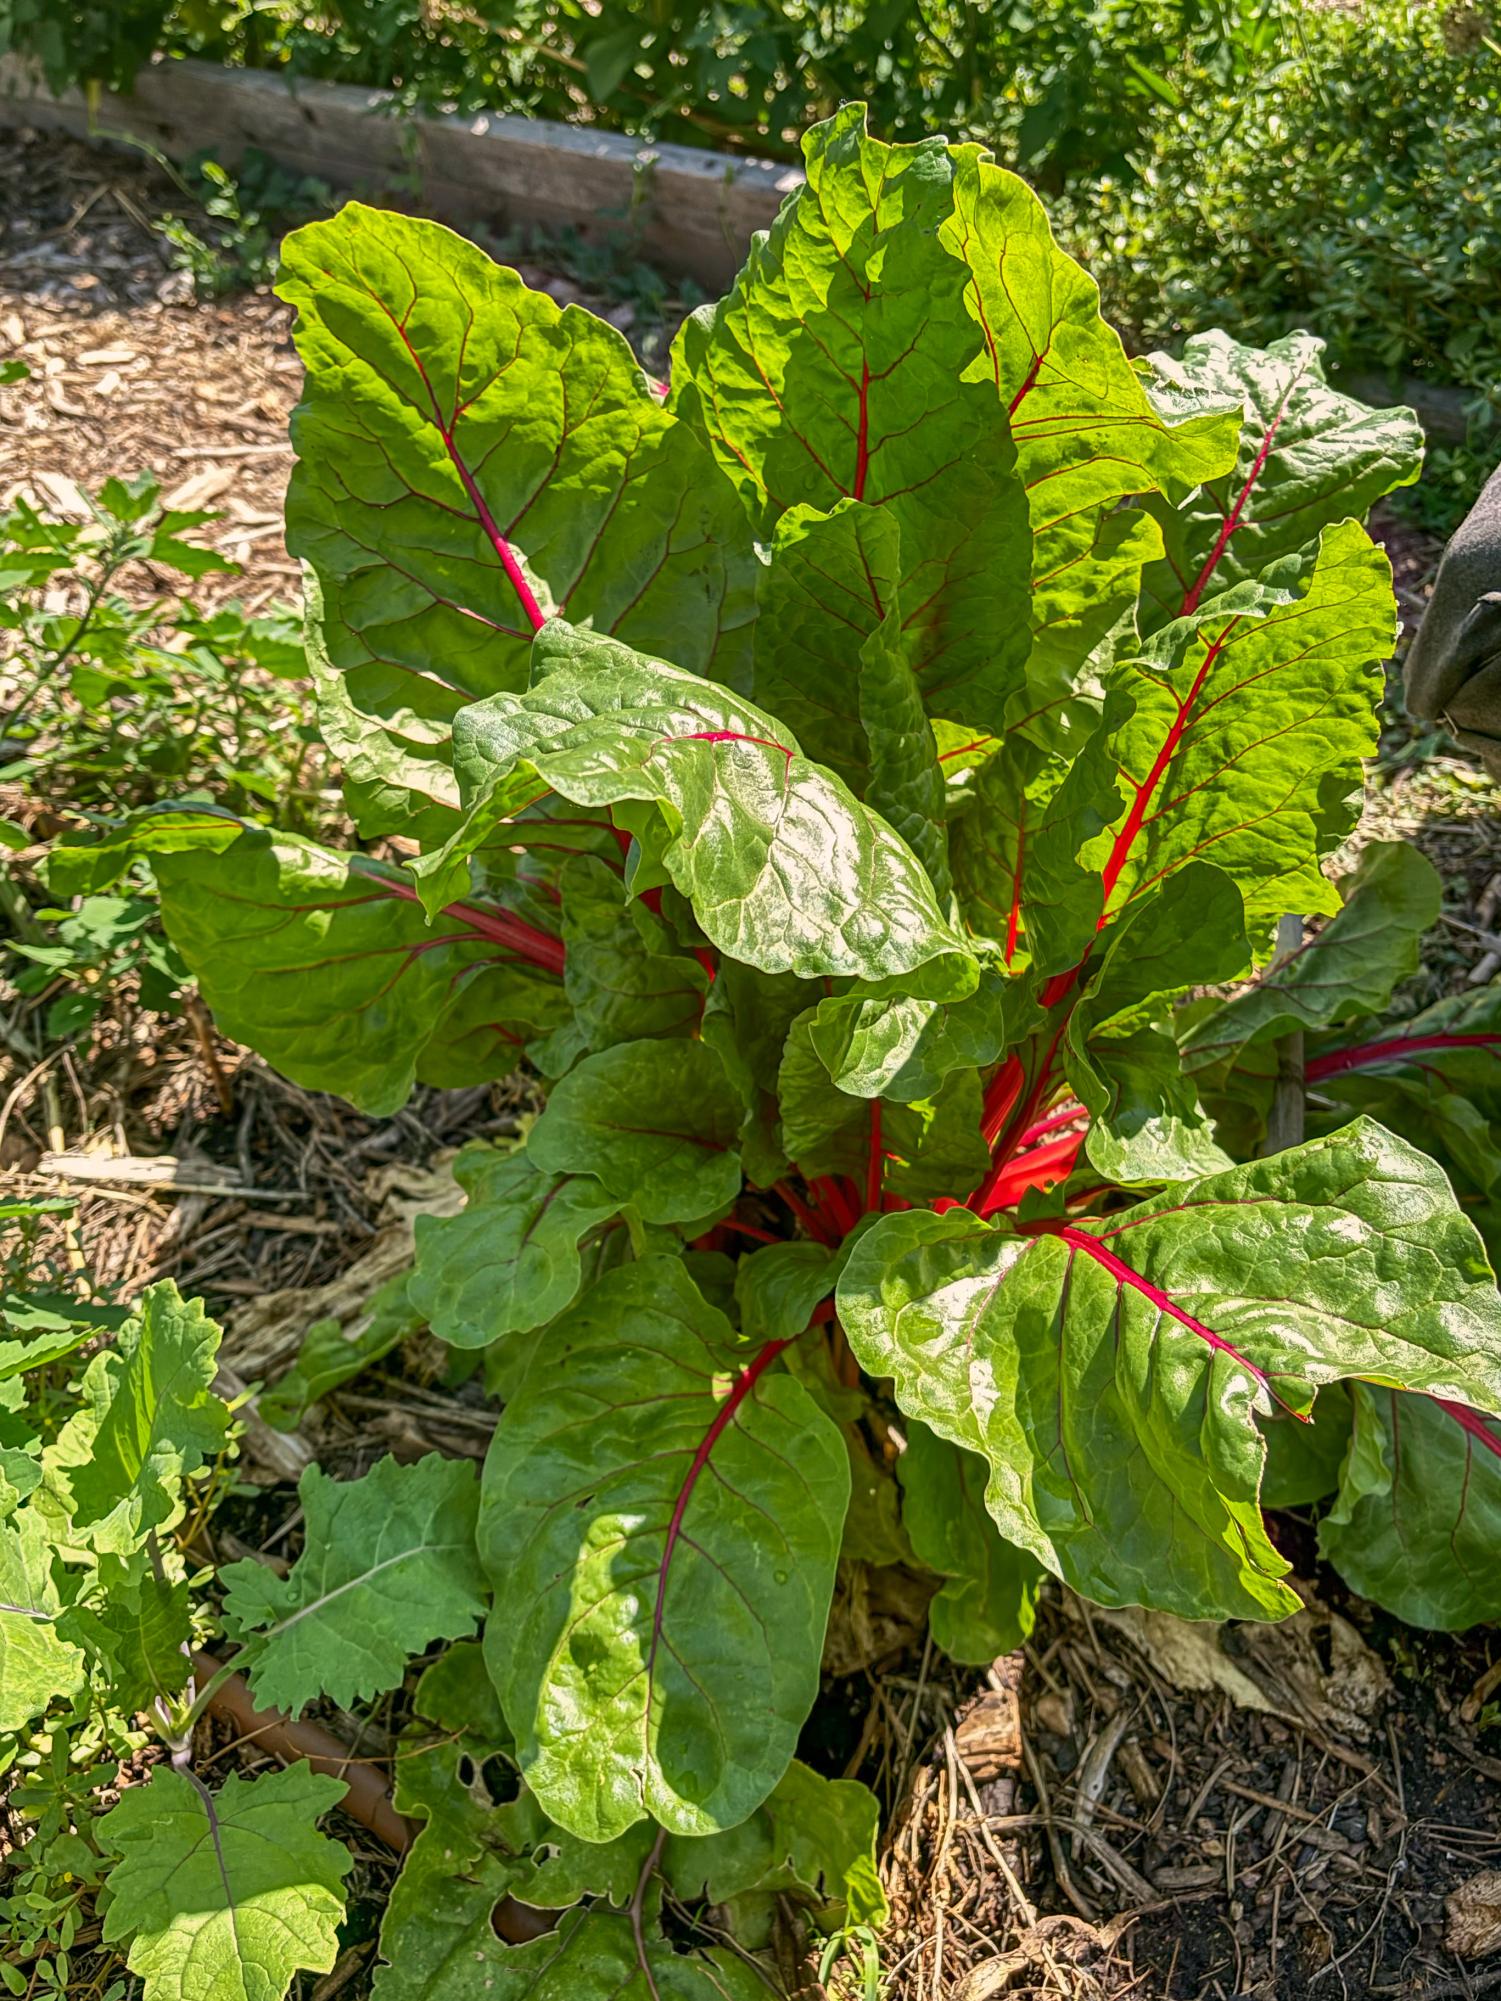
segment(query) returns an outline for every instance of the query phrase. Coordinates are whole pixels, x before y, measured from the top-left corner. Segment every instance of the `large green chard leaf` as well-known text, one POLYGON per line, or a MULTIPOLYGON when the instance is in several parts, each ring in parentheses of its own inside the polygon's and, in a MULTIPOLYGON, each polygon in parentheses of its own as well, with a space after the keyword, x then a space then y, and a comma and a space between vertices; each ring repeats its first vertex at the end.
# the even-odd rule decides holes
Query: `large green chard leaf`
POLYGON ((1430 1398, 1359 1385, 1354 1390, 1354 1428, 1337 1500, 1319 1527, 1320 1548, 1356 1591, 1416 1626, 1452 1631, 1501 1617, 1501 1426, 1460 1406, 1446 1407, 1430 1398))
POLYGON ((647 1223, 689 1222, 733 1201, 741 1186, 741 1166, 736 1144, 742 1108, 713 1049, 696 1041, 644 1041, 619 1044, 584 1060, 556 1086, 527 1143, 527 1153, 535 1169, 550 1177, 590 1177, 614 1208, 632 1203, 647 1223))
POLYGON ((438 1639, 468 1635, 485 1609, 485 1592, 474 1544, 478 1489, 471 1463, 433 1454, 407 1466, 385 1457, 359 1481, 336 1482, 311 1465, 298 1483, 306 1536, 302 1554, 284 1579, 251 1557, 223 1567, 226 1620, 250 1653, 249 1679, 256 1699, 296 1711, 320 1694, 344 1705, 398 1685, 409 1659, 438 1639))
POLYGON ((176 1517, 184 1477, 199 1470, 222 1449, 228 1432, 228 1410, 212 1390, 221 1331, 196 1300, 184 1302, 171 1280, 150 1286, 112 1345, 91 1359, 81 1385, 82 1408, 71 1418, 46 1456, 49 1480, 72 1519, 72 1534, 98 1549, 125 1554, 140 1547, 148 1535, 176 1517))
POLYGON ((499 1422, 485 1467, 480 1550, 505 1607, 486 1629, 486 1653, 529 1785, 552 1818, 588 1840, 607 1841, 649 1814, 678 1834, 706 1834, 746 1818, 783 1773, 814 1694, 850 1475, 842 1439, 798 1383, 771 1368, 778 1346, 737 1350, 728 1320, 704 1302, 678 1260, 654 1255, 605 1277, 554 1327, 499 1422))
POLYGON ((298 458, 288 502, 288 544, 317 574, 329 742, 367 798, 369 831, 406 831, 414 809, 433 799, 457 803, 443 755, 449 721, 466 700, 526 684, 532 630, 553 612, 672 656, 685 667, 742 685, 748 677, 754 558, 735 495, 692 430, 667 414, 617 331, 576 306, 562 308, 441 225, 349 204, 335 217, 293 232, 284 243, 280 292, 298 311, 296 338, 307 371, 305 397, 292 423, 298 458))
POLYGON ((581 1277, 580 1240, 616 1212, 622 1204, 589 1175, 543 1172, 529 1151, 478 1143, 461 1152, 454 1164, 455 1177, 468 1196, 465 1211, 454 1217, 419 1216, 416 1220, 416 1268, 407 1288, 412 1303, 439 1338, 461 1348, 484 1347, 504 1336, 541 1326, 571 1302, 581 1277))
POLYGON ((1202 483, 1227 474, 1235 462, 1241 423, 1239 390, 1200 399, 1186 416, 1154 407, 1115 333, 1100 317, 1098 287, 1077 263, 1056 247, 1043 205, 1023 181, 968 147, 955 150, 954 210, 940 228, 940 241, 971 275, 966 299, 984 343, 966 371, 966 379, 988 384, 1007 411, 1030 512, 1033 647, 1027 670, 1030 708, 1069 692, 1086 658, 1136 602, 1143 564, 1161 553, 1159 539, 1147 515, 1117 509, 1123 497, 1154 489, 1173 507, 1202 483))
POLYGON ((838 1287, 839 1315, 863 1367, 894 1378, 901 1406, 991 1465, 986 1503, 1002 1532, 1086 1595, 1109 1605, 1140 1603, 1192 1617, 1278 1617, 1298 1607, 1257 1506, 1265 1447, 1254 1416, 1276 1402, 1306 1411, 1318 1384, 1358 1377, 1493 1408, 1501 1404, 1501 1303, 1478 1241, 1435 1164, 1379 1127, 1362 1120, 1332 1137, 1167 1192, 1103 1223, 1062 1225, 1054 1233, 1018 1238, 959 1212, 886 1216, 857 1243, 838 1287))
POLYGON ((1378 1012, 1387 1005, 1397 984, 1419 968, 1421 938, 1437 919, 1443 895, 1435 869, 1415 847, 1397 842, 1374 842, 1364 850, 1355 869, 1338 884, 1342 910, 1297 949, 1273 962, 1255 981, 1225 999, 1194 1003, 1179 1016, 1178 1039, 1184 1069, 1193 1077, 1240 1151, 1252 1152, 1262 1130, 1277 1072, 1276 1043, 1294 1032, 1312 1032, 1378 1012))
POLYGON ((1414 413, 1405 408, 1374 410, 1328 388, 1320 359, 1325 343, 1305 333, 1292 333, 1261 351, 1216 331, 1190 337, 1181 361, 1157 352, 1140 364, 1157 411, 1176 422, 1228 401, 1243 405, 1245 416, 1239 455, 1232 468, 1217 469, 1186 502, 1150 497, 1146 503, 1162 528, 1165 554, 1143 577, 1143 628, 1150 630, 1197 607, 1228 586, 1264 573, 1268 565, 1306 548, 1320 531, 1351 516, 1362 517, 1384 494, 1418 479, 1424 435, 1414 413))
POLYGON ((0 1523, 0 1734, 20 1731, 42 1714, 54 1699, 71 1700, 85 1688, 85 1658, 81 1650, 59 1637, 56 1621, 63 1606, 52 1571, 52 1550, 45 1520, 34 1508, 24 1507, 0 1523))
POLYGON ((280 1070, 308 1088, 335 1091, 374 1116, 398 1109, 425 1068, 425 1053, 462 1013, 471 1060, 463 1081, 509 1073, 523 1041, 561 1022, 567 1008, 560 979, 565 953, 558 939, 542 939, 499 905, 465 903, 427 918, 405 873, 365 856, 332 851, 295 836, 248 828, 224 853, 153 854, 166 926, 226 1035, 252 1045, 280 1070))
POLYGON ((893 512, 844 499, 826 516, 802 505, 789 510, 777 525, 756 633, 754 689, 757 701, 795 730, 808 755, 833 770, 907 840, 942 895, 948 882, 944 789, 935 744, 912 663, 914 643, 905 628, 901 592, 900 532, 893 512))
POLYGON ((867 137, 864 106, 848 105, 804 137, 807 182, 787 201, 769 234, 755 236, 745 268, 728 297, 689 316, 674 346, 670 407, 700 430, 740 494, 759 535, 768 538, 780 515, 801 504, 826 513, 846 498, 889 510, 899 528, 904 619, 914 647, 913 662, 929 712, 998 728, 1005 696, 1021 685, 1027 649, 1030 533, 1004 410, 988 386, 964 378, 982 343, 966 303, 967 272, 938 239, 953 202, 953 163, 942 139, 891 147, 867 137))
POLYGON ((344 1905, 342 1879, 353 1863, 345 1845, 317 1832, 315 1821, 342 1798, 344 1784, 300 1765, 247 1780, 231 1775, 215 1795, 189 1774, 159 1765, 147 1784, 130 1786, 97 1827, 101 1845, 118 1857, 107 1879, 112 1895, 102 1923, 105 1943, 130 1941, 127 1965, 143 1980, 145 2001, 281 2001, 298 1970, 326 1972, 334 1965, 344 1905))
POLYGON ((1044 1572, 1034 1556, 1003 1539, 985 1510, 986 1460, 947 1441, 919 1420, 913 1423, 897 1469, 903 1492, 903 1521, 918 1559, 946 1580, 928 1607, 933 1640, 951 1659, 983 1666, 1017 1649, 1031 1633, 1044 1572))
POLYGON ((533 687, 523 696, 496 696, 465 711, 455 724, 455 756, 468 811, 458 834, 415 866, 429 909, 441 908, 466 889, 465 858, 521 806, 548 789, 581 805, 632 807, 630 826, 650 843, 650 858, 691 905, 705 936, 726 955, 771 973, 884 979, 952 955, 967 964, 968 950, 941 913, 931 881, 906 843, 834 776, 805 759, 780 722, 725 690, 618 644, 553 621, 535 643, 533 687))
POLYGON ((1355 823, 1364 758, 1375 751, 1381 662, 1390 652, 1395 626, 1389 562, 1356 522, 1323 530, 1311 569, 1292 558, 1284 571, 1216 599, 1212 607, 1164 629, 1127 668, 1136 711, 1109 739, 1129 804, 1116 829, 1087 846, 1084 857, 1101 870, 1111 913, 1198 857, 1228 873, 1243 893, 1254 944, 1262 944, 1283 912, 1335 912, 1339 899, 1318 865, 1355 823))

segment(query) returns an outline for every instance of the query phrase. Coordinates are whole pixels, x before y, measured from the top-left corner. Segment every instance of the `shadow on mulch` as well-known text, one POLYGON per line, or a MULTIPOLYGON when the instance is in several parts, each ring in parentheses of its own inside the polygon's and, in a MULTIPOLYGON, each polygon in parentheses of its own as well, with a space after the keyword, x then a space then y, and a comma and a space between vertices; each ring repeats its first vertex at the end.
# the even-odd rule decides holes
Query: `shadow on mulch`
POLYGON ((871 1677, 866 1702, 890 1713, 874 1743, 863 1742, 845 1768, 888 1792, 899 1781, 883 1870, 895 1915, 883 1947, 887 2001, 1120 2001, 1362 2001, 1383 1995, 1425 2001, 1486 1994, 1501 1986, 1501 1963, 1459 1957, 1446 1949, 1446 1900, 1501 1861, 1501 1728, 1493 1695, 1501 1685, 1501 1635, 1419 1635, 1354 1600, 1321 1568, 1306 1612, 1284 1626, 1189 1626, 1136 1613, 1108 1614, 1052 1589, 1029 1647, 978 1677, 928 1656, 871 1677))

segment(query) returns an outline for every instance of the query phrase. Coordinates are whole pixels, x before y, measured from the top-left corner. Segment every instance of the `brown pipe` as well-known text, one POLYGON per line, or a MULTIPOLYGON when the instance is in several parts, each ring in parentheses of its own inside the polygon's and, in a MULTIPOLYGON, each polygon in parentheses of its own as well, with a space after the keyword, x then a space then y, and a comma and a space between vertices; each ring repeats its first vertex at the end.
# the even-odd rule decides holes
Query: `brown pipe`
MULTIPOLYGON (((386 1777, 380 1767, 359 1757, 315 1721, 290 1719, 278 1709, 258 1709, 243 1676, 230 1672, 209 1699, 208 1709, 233 1725, 240 1737, 251 1740, 287 1765, 306 1760, 314 1770, 340 1780, 349 1788, 340 1806, 397 1854, 405 1854, 420 1828, 395 1809, 386 1777)), ((510 1944, 523 1944, 552 1930, 559 1913, 532 1908, 507 1895, 497 1903, 490 1922, 499 1937, 510 1944)), ((193 1669, 201 1687, 221 1671, 223 1664, 204 1650, 193 1651, 193 1669)))

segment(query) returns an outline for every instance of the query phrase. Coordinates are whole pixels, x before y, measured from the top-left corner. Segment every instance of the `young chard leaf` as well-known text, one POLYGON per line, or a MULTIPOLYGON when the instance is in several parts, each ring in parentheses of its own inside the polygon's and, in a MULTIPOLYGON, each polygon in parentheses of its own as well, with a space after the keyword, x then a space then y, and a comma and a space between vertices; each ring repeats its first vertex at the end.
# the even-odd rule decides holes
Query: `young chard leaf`
POLYGON ((649 834, 650 858, 688 901, 706 937, 720 952, 767 972, 885 979, 968 950, 941 913, 932 883, 908 845, 837 778, 805 758, 782 724, 724 690, 618 644, 552 621, 534 646, 534 684, 524 696, 498 696, 467 709, 455 725, 455 753, 467 818, 449 844, 416 864, 425 902, 436 910, 465 891, 464 859, 522 806, 549 789, 582 806, 656 806, 631 817, 632 832, 649 834))
POLYGON ((550 1816, 589 1841, 611 1840, 648 1814, 675 1833, 705 1834, 743 1819, 773 1790, 813 1697, 850 1479, 841 1437, 799 1384, 773 1366, 783 1343, 738 1350, 728 1320, 703 1300, 677 1259, 652 1255, 605 1277, 550 1331, 519 1391, 502 1414, 485 1467, 480 1550, 507 1610, 487 1628, 486 1650, 527 1781, 550 1816))
POLYGON ((1004 1539, 986 1511, 985 1496, 988 1468, 984 1459, 949 1442, 920 1421, 914 1421, 897 1470, 903 1493, 903 1521, 918 1559, 945 1579, 928 1610, 933 1640, 952 1660, 984 1666, 1021 1646, 1032 1632, 1044 1570, 1031 1554, 1004 1539))
POLYGON ((327 1972, 334 1964, 344 1906, 343 1880, 354 1860, 342 1843, 317 1832, 316 1823, 345 1793, 343 1783, 300 1765, 247 1780, 231 1775, 214 1795, 194 1777, 167 1766, 157 1767, 147 1784, 131 1786, 98 1825, 100 1844, 118 1857, 107 1878, 112 1895, 102 1923, 105 1943, 130 1941, 127 1964, 143 1982, 145 2001, 282 2001, 298 1971, 327 1972))
MULTIPOLYGON (((578 1287, 582 1268, 579 1245, 588 1232, 615 1215, 622 1204, 588 1174, 553 1174, 540 1169, 532 1152, 480 1143, 463 1150, 454 1164, 455 1177, 469 1198, 464 1212, 452 1217, 419 1216, 416 1221, 416 1269, 408 1285, 411 1303, 439 1338, 461 1348, 479 1347, 544 1324, 569 1304, 578 1287)), ((712 1204, 692 1208, 694 1216, 712 1204)))
POLYGON ((474 1543, 478 1492, 472 1464, 431 1454, 408 1466, 386 1457, 359 1481, 335 1482, 311 1465, 298 1483, 306 1530, 304 1550, 285 1579, 250 1557, 223 1568, 226 1620, 248 1650, 250 1687, 258 1700, 296 1711, 320 1694, 345 1704, 398 1685, 409 1659, 436 1640, 468 1635, 484 1613, 486 1598, 474 1543))
POLYGON ((1336 1502, 1319 1527, 1320 1550, 1356 1590, 1412 1625, 1453 1631, 1501 1619, 1501 1427, 1468 1409, 1436 1399, 1360 1383, 1353 1388, 1354 1428, 1336 1502))

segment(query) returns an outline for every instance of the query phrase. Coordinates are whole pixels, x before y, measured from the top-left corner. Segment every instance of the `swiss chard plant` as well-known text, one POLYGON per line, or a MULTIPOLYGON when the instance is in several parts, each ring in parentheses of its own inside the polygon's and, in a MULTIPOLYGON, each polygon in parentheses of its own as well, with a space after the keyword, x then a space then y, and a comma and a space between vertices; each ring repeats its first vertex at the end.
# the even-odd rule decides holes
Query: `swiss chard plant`
MULTIPOLYGON (((1420 468, 1416 422, 1333 391, 1306 334, 1254 351, 1220 334, 1132 363, 1027 187, 971 146, 878 144, 853 106, 807 136, 807 175, 725 299, 685 323, 664 397, 610 326, 539 294, 440 227, 355 206, 288 239, 282 279, 306 367, 287 538, 305 564, 322 720, 365 846, 339 851, 190 801, 145 811, 52 856, 54 895, 98 895, 143 855, 156 874, 169 934, 223 1028, 303 1084, 391 1113, 419 1081, 468 1085, 531 1064, 547 1099, 522 1142, 463 1151, 464 1211, 421 1224, 414 1272, 373 1310, 353 1365, 422 1324, 477 1366, 500 1409, 477 1495, 430 1473, 408 1507, 308 1475, 305 1551, 285 1581, 238 1565, 223 1609, 257 1696, 288 1708, 391 1688, 420 1649, 458 1639, 418 1692, 437 1747, 404 1769, 397 1804, 426 1821, 390 1903, 376 1993, 716 1995, 758 1991, 755 1971, 679 1921, 708 1898, 757 1950, 777 1891, 793 1887, 831 1926, 879 1921, 864 1807, 797 1763, 841 1562, 903 1560, 928 1575, 934 1640, 961 1662, 1017 1645, 1049 1572, 1101 1604, 1271 1620, 1299 1607, 1263 1509, 1327 1498, 1325 1549, 1359 1587, 1408 1616, 1455 1625, 1501 1612, 1501 1303, 1482 1240, 1501 1177, 1490 1117, 1501 1025, 1486 996, 1393 1029, 1374 1026, 1437 903, 1421 861, 1374 849, 1340 894, 1327 865, 1355 828, 1395 614, 1388 565, 1360 518, 1420 468), (1309 1137, 1271 1153, 1265 1135, 1291 1037, 1303 1035, 1309 1137), (573 1913, 535 1945, 502 1944, 490 1919, 499 1898, 573 1913), (514 1801, 486 1792, 492 1747, 520 1774, 514 1801), (1310 927, 1300 953, 1274 949, 1289 914, 1310 927)), ((295 1965, 327 1966, 338 1874, 310 1827, 334 1794, 306 1777, 206 1788, 176 1767, 113 1810, 116 1903, 150 1993, 189 1992, 156 1830, 213 1824, 248 1859, 257 1813, 314 1885, 295 1965)), ((95 1547, 134 1548, 156 1503, 86 1519, 95 1547)), ((31 1500, 10 1530, 74 1560, 60 1510, 31 1500)))

